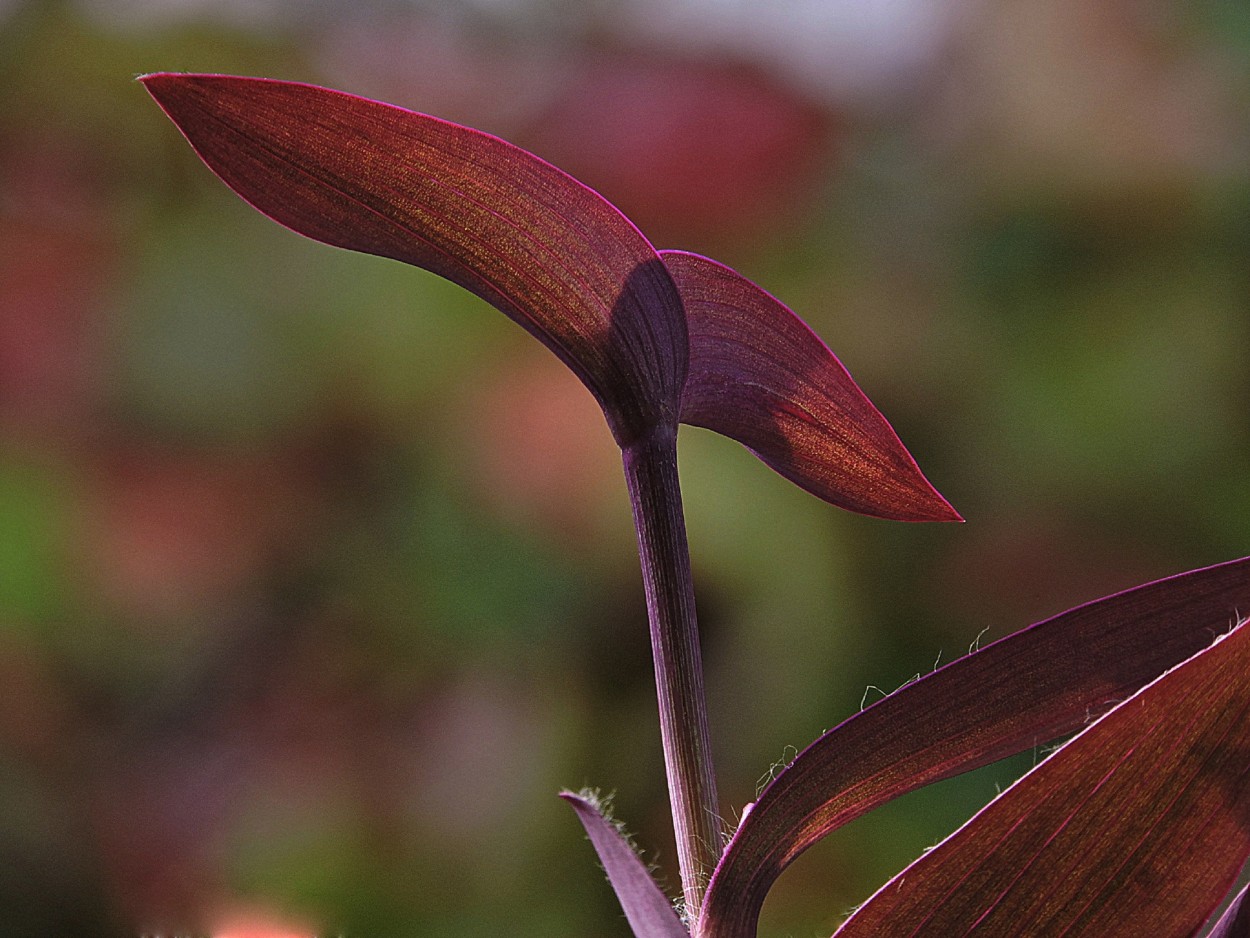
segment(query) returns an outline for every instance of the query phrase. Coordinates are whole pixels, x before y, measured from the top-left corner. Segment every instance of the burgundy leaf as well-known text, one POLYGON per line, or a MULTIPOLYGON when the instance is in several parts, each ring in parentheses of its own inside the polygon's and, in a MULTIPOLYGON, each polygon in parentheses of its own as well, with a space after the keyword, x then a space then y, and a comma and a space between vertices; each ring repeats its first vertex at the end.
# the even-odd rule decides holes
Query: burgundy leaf
POLYGON ((659 888, 634 850, 615 825, 603 816, 596 801, 584 795, 566 791, 560 795, 573 806, 596 851, 636 938, 689 938, 689 933, 682 924, 669 900, 659 888))
POLYGON ((888 423, 822 341, 791 310, 750 281, 715 261, 686 252, 660 251, 685 303, 690 341, 690 369, 681 402, 681 421, 711 429, 742 442, 777 472, 816 495, 840 507, 875 516, 906 521, 953 521, 960 517, 925 478, 888 423))
POLYGON ((211 169, 255 208, 299 233, 327 244, 405 261, 444 276, 491 302, 547 345, 579 376, 600 402, 622 446, 658 423, 674 424, 687 361, 687 340, 680 299, 654 249, 625 217, 598 194, 534 155, 485 133, 383 103, 306 84, 218 75, 152 74, 140 79, 211 169))
POLYGON ((1196 933, 1233 884, 1250 851, 1250 628, 1238 628, 1113 709, 1009 788, 956 833, 908 867, 861 907, 837 932, 838 938, 878 938, 882 935, 967 935, 1036 938, 1065 935, 1124 936, 1188 936, 1196 933))
POLYGON ((986 764, 1070 732, 1177 663, 1199 652, 1250 608, 1250 557, 1156 581, 1076 608, 1015 633, 946 666, 868 707, 818 739, 767 787, 734 834, 708 889, 698 934, 720 938, 755 938, 755 925, 765 894, 782 870, 803 851, 835 829, 900 794, 986 764))
POLYGON ((1206 938, 1250 938, 1250 905, 1247 901, 1247 891, 1250 887, 1243 887, 1237 894, 1233 902, 1206 935, 1206 938))

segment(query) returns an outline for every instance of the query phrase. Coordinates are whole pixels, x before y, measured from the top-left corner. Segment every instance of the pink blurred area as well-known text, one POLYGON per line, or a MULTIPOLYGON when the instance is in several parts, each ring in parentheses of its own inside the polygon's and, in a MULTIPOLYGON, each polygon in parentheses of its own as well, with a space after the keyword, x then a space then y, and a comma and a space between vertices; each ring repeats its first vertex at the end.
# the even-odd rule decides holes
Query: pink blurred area
POLYGON ((273 919, 261 914, 250 915, 242 914, 229 919, 212 932, 213 938, 314 938, 316 932, 307 928, 298 928, 282 921, 273 919))
POLYGON ((532 150, 602 192, 636 222, 658 247, 698 244, 708 251, 757 246, 787 227, 801 224, 837 154, 838 112, 797 89, 761 64, 631 44, 612 36, 556 49, 544 43, 518 47, 460 37, 458 42, 416 24, 368 21, 328 33, 319 52, 338 84, 367 89, 369 95, 430 110, 467 124, 488 129, 532 150))
MULTIPOLYGON (((152 929, 236 938, 353 934, 623 935, 618 911, 556 790, 587 783, 618 789, 618 810, 663 867, 673 867, 640 588, 617 454, 592 399, 556 361, 492 312, 391 263, 340 257, 254 217, 200 166, 131 76, 156 69, 261 73, 328 84, 478 126, 528 147, 605 193, 659 245, 712 253, 742 268, 811 320, 970 524, 938 532, 848 518, 793 491, 745 455, 691 432, 684 464, 727 817, 753 797, 753 782, 780 752, 844 718, 868 684, 894 684, 990 627, 1002 632, 1130 583, 1230 557, 1250 532, 1245 429, 1247 78, 1233 37, 1180 5, 1095 2, 891 4, 893 20, 846 3, 799 3, 782 18, 766 4, 483 4, 0 3, 0 766, 0 900, 17 935, 124 935, 152 929)), ((952 818, 895 817, 864 847, 847 840, 799 866, 768 912, 775 934, 826 930, 952 818)))
POLYGON ((314 938, 316 932, 306 928, 297 928, 279 920, 274 920, 263 915, 249 915, 243 914, 228 920, 212 932, 213 938, 314 938))
POLYGON ((89 143, 66 129, 60 132, 32 129, 6 136, 0 160, 5 209, 0 237, 0 412, 7 435, 49 437, 81 435, 101 391, 99 346, 102 324, 98 315, 123 259, 107 181, 102 180, 89 143))

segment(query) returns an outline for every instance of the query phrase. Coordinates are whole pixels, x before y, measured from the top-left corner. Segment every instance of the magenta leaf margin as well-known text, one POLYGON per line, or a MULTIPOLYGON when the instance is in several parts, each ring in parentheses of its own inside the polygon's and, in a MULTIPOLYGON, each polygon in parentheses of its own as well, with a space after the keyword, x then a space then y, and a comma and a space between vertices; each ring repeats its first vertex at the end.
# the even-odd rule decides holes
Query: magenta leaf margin
POLYGON ((821 339, 795 313, 770 294, 726 266, 694 253, 664 250, 659 253, 683 296, 689 333, 690 366, 681 401, 681 422, 708 428, 743 443, 767 465, 805 490, 844 509, 901 521, 957 521, 961 518, 927 480, 892 428, 821 339))
POLYGON ((1071 733, 1166 670, 1202 651, 1250 608, 1250 556, 1163 579, 1082 605, 1019 631, 947 665, 866 708, 815 741, 768 785, 735 832, 713 877, 696 935, 720 938, 753 938, 760 907, 775 878, 803 851, 840 826, 901 794, 1071 733))
POLYGON ((1049 938, 1062 935, 1137 936, 1182 936, 1195 934, 1227 894, 1250 853, 1250 628, 1239 626, 1112 709, 1012 785, 970 821, 887 883, 837 930, 835 938, 877 938, 881 935, 1000 935, 1015 938, 1049 938))

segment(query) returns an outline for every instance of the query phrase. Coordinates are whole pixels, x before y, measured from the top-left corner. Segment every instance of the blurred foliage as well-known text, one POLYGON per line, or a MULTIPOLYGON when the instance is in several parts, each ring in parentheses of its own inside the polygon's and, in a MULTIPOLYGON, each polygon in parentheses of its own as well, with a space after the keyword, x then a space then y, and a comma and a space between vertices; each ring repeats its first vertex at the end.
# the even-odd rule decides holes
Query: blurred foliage
MULTIPOLYGON (((717 27, 715 7, 648 4, 191 3, 13 0, 0 6, 0 898, 2 936, 230 932, 251 919, 269 934, 623 936, 619 911, 557 790, 589 784, 617 790, 616 809, 654 859, 674 874, 639 573, 616 452, 593 402, 550 356, 474 297, 419 271, 306 243, 248 210, 200 166, 132 78, 151 69, 223 71, 318 81, 484 127, 564 165, 622 206, 661 246, 706 251, 739 267, 797 309, 843 359, 968 525, 918 528, 850 516, 810 499, 726 439, 684 429, 682 464, 725 811, 735 816, 774 766, 860 706, 987 639, 1117 588, 1246 553, 1250 537, 1250 422, 1247 418, 1250 271, 1250 22, 1241 3, 1135 4, 1122 0, 936 4, 925 36, 883 30, 872 75, 797 78, 782 49, 717 27)), ((1032 763, 1033 753, 903 799, 846 829, 799 861, 768 902, 762 935, 818 934, 1032 763)), ((811 26, 844 43, 836 17, 811 26)))

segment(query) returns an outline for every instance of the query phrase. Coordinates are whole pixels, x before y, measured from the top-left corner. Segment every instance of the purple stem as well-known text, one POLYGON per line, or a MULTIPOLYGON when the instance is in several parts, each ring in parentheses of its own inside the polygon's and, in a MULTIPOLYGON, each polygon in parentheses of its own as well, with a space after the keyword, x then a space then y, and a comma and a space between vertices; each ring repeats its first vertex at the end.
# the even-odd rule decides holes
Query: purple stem
POLYGON ((662 738, 687 920, 696 922, 707 884, 724 847, 712 761, 691 570, 677 470, 676 427, 659 427, 623 449, 623 461, 634 514, 649 617, 662 738))

